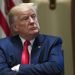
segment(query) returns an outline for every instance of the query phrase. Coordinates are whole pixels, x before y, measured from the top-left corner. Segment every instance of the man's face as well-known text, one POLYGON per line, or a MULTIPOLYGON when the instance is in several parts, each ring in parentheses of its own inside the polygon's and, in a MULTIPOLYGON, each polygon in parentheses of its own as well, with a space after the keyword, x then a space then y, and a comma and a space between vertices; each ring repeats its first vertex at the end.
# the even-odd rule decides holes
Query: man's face
POLYGON ((24 11, 21 12, 17 14, 17 18, 15 20, 15 29, 19 34, 25 36, 23 35, 27 36, 32 35, 32 36, 38 34, 39 32, 40 27, 38 22, 36 13, 31 9, 30 10, 24 11))

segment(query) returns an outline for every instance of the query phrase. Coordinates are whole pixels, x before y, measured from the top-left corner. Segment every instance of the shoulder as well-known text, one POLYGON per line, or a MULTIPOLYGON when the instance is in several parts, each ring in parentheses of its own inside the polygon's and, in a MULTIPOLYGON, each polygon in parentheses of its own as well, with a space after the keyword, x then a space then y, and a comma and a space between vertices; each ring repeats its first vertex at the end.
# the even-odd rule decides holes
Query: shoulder
POLYGON ((5 43, 8 41, 9 37, 5 37, 7 38, 1 38, 0 40, 0 44, 5 43))
POLYGON ((3 47, 11 44, 15 38, 17 36, 11 36, 9 37, 1 38, 0 41, 0 46, 4 46, 3 47))
POLYGON ((48 35, 43 34, 39 34, 39 39, 43 41, 43 42, 54 43, 62 43, 62 38, 58 36, 48 35))

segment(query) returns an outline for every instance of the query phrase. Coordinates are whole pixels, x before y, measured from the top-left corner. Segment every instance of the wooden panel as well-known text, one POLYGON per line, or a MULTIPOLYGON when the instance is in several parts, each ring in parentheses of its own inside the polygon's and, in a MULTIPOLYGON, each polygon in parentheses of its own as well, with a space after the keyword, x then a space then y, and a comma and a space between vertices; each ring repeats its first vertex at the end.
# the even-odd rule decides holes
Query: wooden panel
POLYGON ((21 0, 25 3, 29 3, 31 1, 29 0, 21 0))
MULTIPOLYGON (((72 0, 71 3, 71 20, 72 32, 72 37, 73 49, 73 53, 74 65, 74 73, 75 71, 75 0, 72 0)), ((75 73, 73 74, 75 75, 75 73)))

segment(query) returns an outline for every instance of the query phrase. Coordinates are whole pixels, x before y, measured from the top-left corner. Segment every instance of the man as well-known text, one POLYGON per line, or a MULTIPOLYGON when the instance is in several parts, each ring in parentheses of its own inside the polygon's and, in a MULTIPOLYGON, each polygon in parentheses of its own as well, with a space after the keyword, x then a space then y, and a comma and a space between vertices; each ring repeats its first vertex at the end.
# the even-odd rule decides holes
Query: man
POLYGON ((62 51, 62 42, 60 38, 59 37, 51 36, 40 34, 39 35, 40 29, 40 28, 37 18, 36 7, 34 3, 23 3, 21 4, 16 6, 11 9, 9 15, 9 20, 11 31, 14 35, 10 37, 5 38, 0 40, 0 75, 60 75, 63 70, 64 66, 62 51), (29 57, 28 54, 25 54, 24 56, 23 49, 25 48, 25 50, 28 49, 29 57), (29 41, 29 44, 26 44, 26 48, 25 46, 24 48, 24 41, 29 41))

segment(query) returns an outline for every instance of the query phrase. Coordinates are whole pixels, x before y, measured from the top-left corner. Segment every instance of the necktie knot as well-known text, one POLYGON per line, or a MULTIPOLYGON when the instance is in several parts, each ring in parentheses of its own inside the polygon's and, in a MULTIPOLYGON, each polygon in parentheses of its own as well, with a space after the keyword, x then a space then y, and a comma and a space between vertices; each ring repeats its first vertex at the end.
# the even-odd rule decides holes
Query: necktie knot
POLYGON ((30 43, 27 39, 24 43, 24 46, 26 46, 30 45, 30 43))

